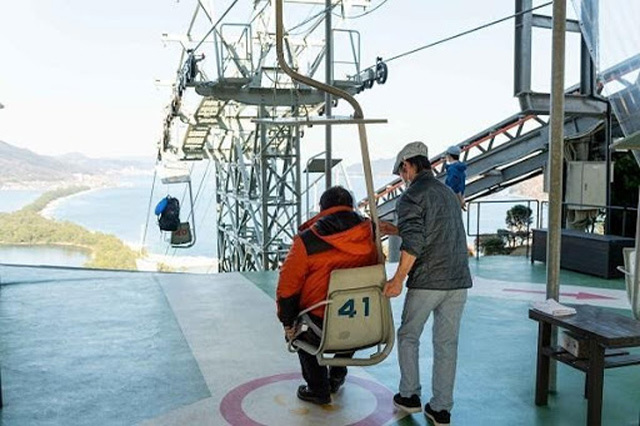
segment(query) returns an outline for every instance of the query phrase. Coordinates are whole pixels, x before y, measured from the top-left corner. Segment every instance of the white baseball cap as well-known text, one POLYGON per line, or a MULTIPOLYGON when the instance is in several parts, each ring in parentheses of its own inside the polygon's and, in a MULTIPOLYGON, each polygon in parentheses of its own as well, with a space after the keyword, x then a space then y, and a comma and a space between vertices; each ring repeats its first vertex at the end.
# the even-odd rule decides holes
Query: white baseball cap
POLYGON ((406 145, 402 149, 398 154, 395 162, 393 168, 392 173, 396 175, 400 175, 400 167, 403 161, 414 157, 421 156, 425 156, 428 160, 428 148, 424 143, 419 141, 415 141, 410 143, 406 145))

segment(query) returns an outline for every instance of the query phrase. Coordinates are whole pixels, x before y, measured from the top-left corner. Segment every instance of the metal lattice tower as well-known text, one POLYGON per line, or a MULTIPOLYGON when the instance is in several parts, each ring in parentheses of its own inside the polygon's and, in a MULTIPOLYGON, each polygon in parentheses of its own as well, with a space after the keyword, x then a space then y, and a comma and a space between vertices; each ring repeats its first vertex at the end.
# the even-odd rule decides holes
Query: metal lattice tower
MULTIPOLYGON (((172 99, 166 119, 159 154, 162 161, 169 158, 185 161, 208 159, 215 162, 216 172, 217 228, 219 271, 248 271, 277 269, 302 221, 301 157, 300 140, 302 133, 299 127, 286 125, 268 126, 252 123, 252 119, 318 114, 324 104, 324 93, 293 82, 276 65, 272 2, 256 0, 248 23, 224 23, 198 1, 186 38, 180 38, 183 49, 172 99), (196 45, 191 35, 200 21, 204 21, 203 29, 209 33, 196 45), (200 97, 189 109, 187 98, 192 91, 192 87, 200 97), (207 54, 215 53, 212 61, 207 54)), ((325 2, 309 0, 304 5, 307 9, 303 16, 310 16, 297 25, 299 33, 290 32, 286 44, 290 65, 312 76, 317 72, 324 59, 325 45, 311 41, 312 37, 325 39, 321 31, 325 11, 317 8, 325 2)), ((359 36, 356 32, 343 29, 337 24, 333 34, 348 35, 353 53, 349 78, 333 81, 335 85, 353 94, 372 86, 375 75, 359 72, 359 36)), ((342 9, 355 6, 367 7, 369 0, 352 1, 343 0, 332 7, 342 9)))

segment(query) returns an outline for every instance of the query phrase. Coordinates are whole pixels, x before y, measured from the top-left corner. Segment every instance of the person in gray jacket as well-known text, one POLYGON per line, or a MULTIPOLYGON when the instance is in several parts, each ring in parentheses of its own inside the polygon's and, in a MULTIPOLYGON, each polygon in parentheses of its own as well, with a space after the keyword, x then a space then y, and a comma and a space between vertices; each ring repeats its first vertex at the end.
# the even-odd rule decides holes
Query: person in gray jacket
POLYGON ((404 280, 408 276, 406 294, 400 327, 398 331, 398 354, 401 376, 398 394, 394 395, 394 405, 410 413, 421 412, 421 388, 419 370, 419 350, 420 338, 425 324, 432 312, 434 316, 433 329, 433 340, 432 398, 425 406, 424 413, 436 425, 450 425, 450 412, 453 406, 453 392, 457 360, 458 338, 461 318, 467 295, 467 290, 472 284, 469 268, 465 233, 458 200, 452 190, 435 178, 432 172, 426 145, 421 142, 412 142, 405 146, 398 155, 392 172, 402 178, 408 186, 396 204, 397 226, 387 222, 381 222, 381 232, 388 235, 399 235, 402 240, 399 265, 393 277, 385 284, 384 295, 395 298, 401 294, 404 280))

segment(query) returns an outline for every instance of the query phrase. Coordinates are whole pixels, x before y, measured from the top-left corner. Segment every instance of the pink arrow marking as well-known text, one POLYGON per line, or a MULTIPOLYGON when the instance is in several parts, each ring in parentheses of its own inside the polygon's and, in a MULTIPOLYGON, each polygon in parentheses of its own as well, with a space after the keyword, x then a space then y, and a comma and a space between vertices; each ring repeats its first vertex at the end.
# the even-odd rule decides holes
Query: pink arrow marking
MULTIPOLYGON (((561 296, 565 296, 574 297, 578 300, 592 300, 596 299, 605 300, 617 300, 617 298, 590 293, 582 292, 578 292, 576 293, 560 293, 561 296)), ((546 291, 538 290, 511 289, 503 289, 503 291, 512 292, 531 293, 542 294, 546 294, 546 291)))

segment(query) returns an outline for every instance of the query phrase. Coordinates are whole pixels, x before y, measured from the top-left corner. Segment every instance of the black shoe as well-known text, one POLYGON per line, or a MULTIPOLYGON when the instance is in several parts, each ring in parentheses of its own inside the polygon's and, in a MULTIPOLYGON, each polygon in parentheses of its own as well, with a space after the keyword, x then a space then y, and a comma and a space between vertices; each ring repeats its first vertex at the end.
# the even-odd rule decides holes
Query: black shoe
POLYGON ((415 394, 408 398, 402 397, 399 393, 394 396, 393 401, 395 406, 409 413, 419 413, 422 409, 420 398, 419 396, 415 394))
POLYGON ((300 385, 297 391, 297 397, 302 400, 305 401, 320 405, 325 405, 331 403, 331 398, 329 394, 325 396, 317 394, 310 389, 307 385, 300 385))
POLYGON ((346 377, 335 378, 331 377, 329 380, 330 386, 330 393, 334 394, 337 393, 341 386, 345 383, 346 377))
POLYGON ((450 412, 443 410, 437 412, 431 409, 430 405, 426 404, 424 411, 425 415, 433 425, 437 426, 446 425, 450 425, 450 412))

